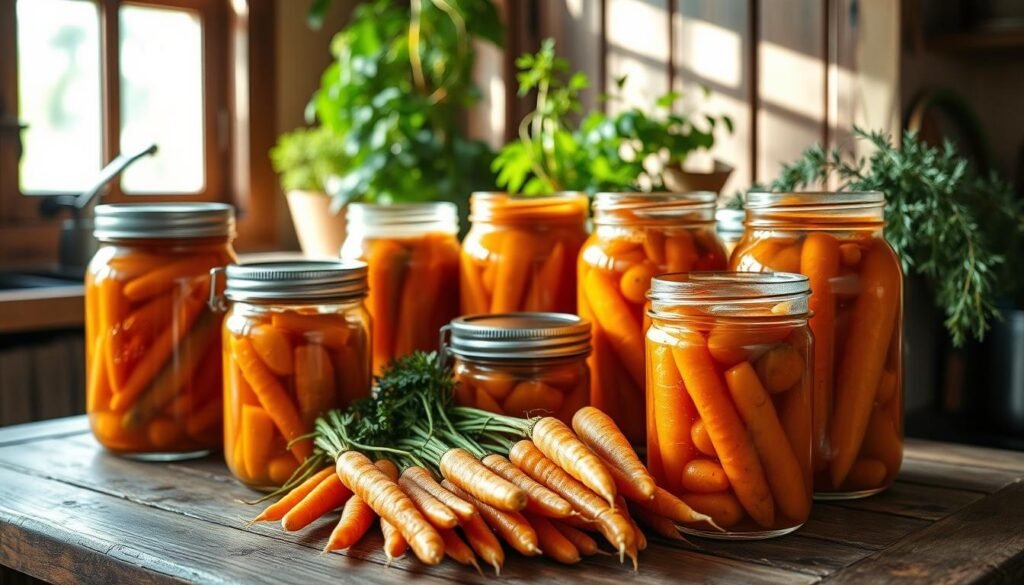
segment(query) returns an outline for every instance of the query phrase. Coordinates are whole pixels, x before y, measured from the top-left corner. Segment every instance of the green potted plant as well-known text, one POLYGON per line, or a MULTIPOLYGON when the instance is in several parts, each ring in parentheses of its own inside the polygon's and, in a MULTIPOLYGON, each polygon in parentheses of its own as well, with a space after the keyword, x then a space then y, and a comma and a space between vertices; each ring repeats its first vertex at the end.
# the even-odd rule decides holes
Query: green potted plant
MULTIPOLYGON (((350 200, 386 203, 438 200, 462 201, 471 190, 491 188, 494 180, 489 171, 493 153, 485 143, 467 138, 459 124, 461 113, 477 101, 479 92, 470 79, 474 60, 473 42, 480 41, 501 44, 501 22, 491 0, 461 0, 457 3, 438 0, 373 0, 358 4, 348 25, 334 36, 330 47, 334 60, 322 75, 321 86, 307 106, 307 117, 314 129, 304 129, 282 136, 272 155, 286 191, 322 191, 328 198, 320 203, 332 214, 338 214, 350 200)), ((311 216, 292 211, 300 235, 328 213, 317 211, 311 216)), ((313 17, 321 13, 325 2, 315 2, 313 17)), ((340 236, 332 226, 329 231, 340 236)))
MULTIPOLYGON (((703 190, 720 191, 732 168, 719 161, 713 174, 689 173, 682 167, 688 156, 699 151, 711 151, 715 142, 715 132, 721 127, 732 133, 732 121, 728 116, 693 115, 683 112, 680 106, 683 96, 680 92, 671 92, 657 99, 650 112, 634 107, 612 115, 599 111, 590 112, 577 124, 574 120, 583 114, 578 93, 590 83, 585 75, 578 72, 570 74, 567 61, 555 56, 553 40, 547 39, 538 53, 525 55, 517 59, 519 95, 537 92, 536 108, 522 120, 519 130, 520 139, 505 146, 494 161, 494 170, 498 172, 498 184, 510 191, 537 194, 564 191, 680 191, 703 190)), ((627 81, 625 77, 616 80, 620 92, 627 81)), ((618 100, 619 96, 613 95, 603 99, 618 100)))

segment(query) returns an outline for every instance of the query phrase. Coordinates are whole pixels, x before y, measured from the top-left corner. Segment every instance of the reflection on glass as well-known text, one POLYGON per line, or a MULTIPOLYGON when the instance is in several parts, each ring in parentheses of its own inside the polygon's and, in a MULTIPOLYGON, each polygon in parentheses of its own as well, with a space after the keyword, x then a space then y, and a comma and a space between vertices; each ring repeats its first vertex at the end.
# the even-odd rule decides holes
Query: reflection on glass
POLYGON ((22 192, 77 192, 85 189, 95 180, 102 163, 101 90, 98 12, 94 3, 75 0, 18 0, 16 7, 18 38, 19 119, 29 127, 23 132, 23 152, 20 165, 20 183, 22 192))
POLYGON ((123 152, 133 151, 154 142, 160 147, 157 155, 139 161, 124 173, 122 187, 126 193, 189 193, 201 191, 204 185, 202 32, 200 20, 196 13, 184 10, 127 5, 120 9, 121 46, 120 57, 122 127, 120 144, 123 152))

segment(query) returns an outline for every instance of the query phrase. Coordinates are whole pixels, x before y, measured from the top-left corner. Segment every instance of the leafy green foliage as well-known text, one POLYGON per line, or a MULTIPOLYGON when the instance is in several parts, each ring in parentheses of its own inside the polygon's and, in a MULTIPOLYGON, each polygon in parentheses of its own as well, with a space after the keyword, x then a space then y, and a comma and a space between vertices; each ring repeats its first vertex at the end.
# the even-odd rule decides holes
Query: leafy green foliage
MULTIPOLYGON (((493 168, 498 174, 497 183, 508 191, 538 194, 569 190, 593 192, 604 190, 619 191, 646 188, 655 190, 664 188, 660 170, 667 166, 682 164, 689 153, 714 147, 714 131, 719 125, 732 133, 733 125, 729 117, 702 116, 699 124, 687 115, 675 112, 682 97, 678 92, 671 92, 658 99, 651 114, 639 108, 630 108, 612 116, 599 111, 588 113, 578 125, 575 121, 582 111, 579 95, 590 83, 583 73, 570 73, 567 61, 556 56, 554 42, 548 38, 536 54, 527 54, 517 58, 519 95, 524 96, 536 90, 536 108, 522 120, 519 130, 520 140, 506 145, 494 161, 493 168)), ((627 79, 622 78, 616 81, 620 91, 627 79)))
MULTIPOLYGON (((325 182, 336 207, 355 199, 384 202, 460 199, 475 189, 487 189, 494 184, 488 170, 493 154, 486 144, 466 138, 459 127, 459 113, 477 101, 479 92, 470 79, 474 57, 472 44, 476 39, 500 44, 502 28, 492 0, 415 0, 411 3, 395 0, 372 0, 358 5, 349 24, 333 38, 331 50, 335 60, 322 74, 321 85, 307 108, 307 117, 337 141, 343 158, 336 181, 325 182)), ((326 2, 316 4, 310 18, 321 17, 326 2)))
MULTIPOLYGON (((886 194, 886 236, 904 263, 905 269, 922 275, 933 285, 936 304, 945 311, 945 325, 955 345, 960 346, 970 337, 980 340, 997 314, 996 295, 1008 292, 1009 278, 1000 283, 1000 269, 1004 267, 1006 244, 996 240, 1013 233, 1013 241, 1022 231, 1022 209, 1008 185, 994 176, 978 177, 948 141, 940 150, 927 145, 912 132, 906 133, 900 146, 893 144, 889 136, 875 132, 869 133, 857 128, 854 136, 872 144, 876 150, 868 159, 851 160, 836 150, 825 150, 819 145, 806 150, 800 160, 783 166, 780 177, 769 186, 773 190, 783 191, 820 186, 832 177, 837 178, 843 190, 877 190, 886 194)), ((1014 266, 1011 273, 1019 273, 1021 266, 1014 266)))
POLYGON ((325 192, 328 179, 338 176, 343 172, 345 161, 340 142, 333 133, 322 127, 297 129, 281 136, 270 154, 274 169, 279 173, 282 187, 285 191, 300 190, 325 192))

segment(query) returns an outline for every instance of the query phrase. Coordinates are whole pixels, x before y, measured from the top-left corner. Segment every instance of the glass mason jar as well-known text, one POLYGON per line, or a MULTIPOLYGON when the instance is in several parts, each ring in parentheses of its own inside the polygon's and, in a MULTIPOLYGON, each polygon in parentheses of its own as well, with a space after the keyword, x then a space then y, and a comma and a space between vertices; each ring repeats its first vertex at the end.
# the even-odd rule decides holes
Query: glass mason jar
POLYGON ((652 278, 657 274, 698 270, 723 270, 728 262, 724 250, 714 231, 715 194, 707 192, 690 193, 598 193, 593 201, 594 230, 582 249, 578 263, 578 313, 593 324, 593 352, 589 360, 592 373, 591 403, 610 415, 634 445, 643 444, 645 433, 644 383, 645 376, 643 339, 646 328, 647 293, 652 278))
POLYGON ((744 223, 745 211, 737 209, 722 208, 717 210, 715 214, 716 224, 716 231, 724 246, 726 253, 726 258, 729 258, 742 238, 745 228, 744 223))
POLYGON ((814 461, 816 498, 843 499, 867 496, 882 491, 893 482, 902 462, 902 274, 899 259, 884 238, 884 195, 877 192, 844 192, 836 193, 750 193, 747 202, 746 234, 730 260, 734 270, 799 272, 810 278, 812 316, 810 323, 816 342, 814 361, 814 461))
POLYGON ((497 413, 521 417, 544 415, 555 416, 568 424, 576 411, 588 404, 590 381, 586 359, 590 351, 590 324, 575 315, 554 313, 510 313, 504 314, 467 316, 455 319, 441 332, 449 338, 443 345, 444 359, 454 358, 454 374, 458 383, 455 392, 455 400, 459 405, 470 406, 497 413))
POLYGON ((812 336, 808 326, 808 279, 800 275, 713 272, 662 275, 651 281, 651 324, 646 337, 647 391, 647 464, 656 482, 714 521, 725 531, 721 533, 706 525, 683 526, 684 531, 713 538, 746 539, 775 537, 794 531, 807 520, 812 502, 811 447, 812 336))
POLYGON ((526 311, 576 312, 576 260, 580 247, 586 238, 587 198, 584 194, 570 193, 541 197, 514 196, 504 193, 474 193, 471 198, 471 228, 463 242, 460 273, 462 314, 500 313, 526 311))
POLYGON ((373 334, 373 370, 376 375, 395 358, 420 350, 429 351, 438 350, 438 330, 459 314, 459 255, 457 207, 448 201, 397 205, 351 204, 347 210, 347 236, 341 250, 341 258, 365 261, 368 265, 369 294, 367 305, 372 318, 373 334))
POLYGON ((283 485, 303 460, 312 453, 312 440, 292 441, 313 431, 315 419, 327 410, 346 407, 356 399, 370 395, 370 318, 363 302, 367 293, 367 271, 365 263, 354 261, 290 261, 227 266, 224 272, 225 290, 223 299, 211 299, 211 305, 228 310, 223 329, 224 349, 224 453, 230 471, 241 481, 254 489, 269 490, 283 485))
POLYGON ((220 316, 208 310, 209 270, 233 262, 234 210, 230 205, 207 203, 101 205, 96 208, 94 233, 100 245, 85 274, 86 328, 86 408, 93 434, 106 449, 140 459, 169 460, 202 456, 220 447, 222 408, 220 393, 220 316))

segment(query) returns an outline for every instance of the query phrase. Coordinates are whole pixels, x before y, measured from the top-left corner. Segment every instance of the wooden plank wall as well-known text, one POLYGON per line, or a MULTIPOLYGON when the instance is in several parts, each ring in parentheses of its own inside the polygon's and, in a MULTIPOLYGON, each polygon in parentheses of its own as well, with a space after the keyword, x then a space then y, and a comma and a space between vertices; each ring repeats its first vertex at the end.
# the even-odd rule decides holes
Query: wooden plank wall
MULTIPOLYGON (((507 49, 519 52, 535 48, 544 37, 556 38, 559 52, 589 76, 594 87, 584 94, 585 108, 603 107, 613 111, 629 106, 650 106, 655 98, 671 89, 684 92, 683 107, 699 107, 701 112, 730 115, 737 126, 733 135, 721 132, 713 155, 736 168, 723 193, 727 194, 775 177, 780 164, 797 158, 803 149, 817 142, 851 147, 850 132, 854 124, 899 134, 899 3, 886 0, 507 0, 503 4, 514 38, 507 49), (616 78, 628 77, 622 101, 598 99, 603 92, 615 93, 616 78), (713 91, 709 99, 702 98, 700 85, 713 91)), ((529 108, 514 98, 514 74, 506 58, 505 93, 510 109, 506 121, 529 108)), ((513 138, 514 125, 506 123, 504 129, 492 129, 489 137, 513 138)), ((692 162, 709 166, 710 158, 692 162)))
POLYGON ((0 426, 23 423, 84 413, 85 400, 84 375, 84 349, 81 329, 5 336, 0 336, 0 426))

